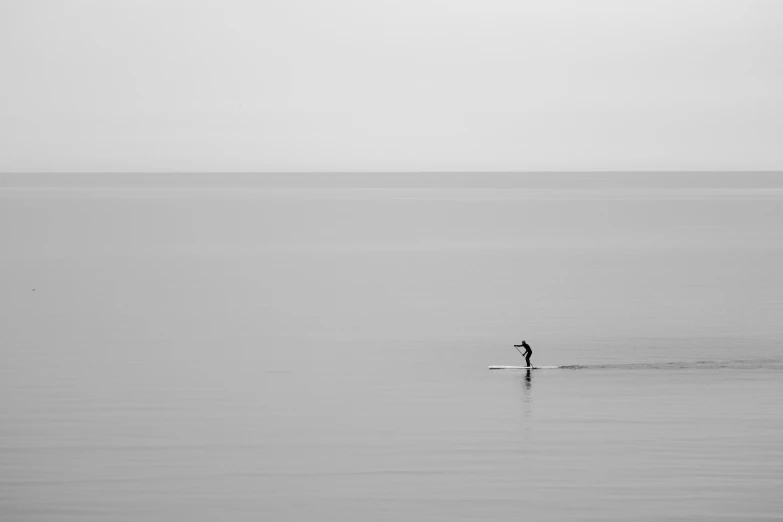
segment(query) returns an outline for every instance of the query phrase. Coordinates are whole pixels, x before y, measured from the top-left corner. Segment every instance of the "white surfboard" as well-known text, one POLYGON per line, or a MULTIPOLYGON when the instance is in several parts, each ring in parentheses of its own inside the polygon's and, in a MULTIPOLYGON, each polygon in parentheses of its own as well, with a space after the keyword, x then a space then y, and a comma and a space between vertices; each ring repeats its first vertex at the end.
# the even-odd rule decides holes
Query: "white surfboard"
POLYGON ((489 366, 490 371, 491 370, 516 369, 553 369, 560 368, 557 366, 489 366))

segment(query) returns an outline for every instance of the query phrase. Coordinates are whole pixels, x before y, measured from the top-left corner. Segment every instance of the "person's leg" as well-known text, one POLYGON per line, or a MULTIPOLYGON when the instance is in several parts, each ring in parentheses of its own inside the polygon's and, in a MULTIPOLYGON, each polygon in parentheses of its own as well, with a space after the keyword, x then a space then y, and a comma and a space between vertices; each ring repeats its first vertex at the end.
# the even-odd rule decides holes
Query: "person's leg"
POLYGON ((526 366, 531 366, 530 359, 530 355, 526 355, 525 358, 526 362, 526 366))

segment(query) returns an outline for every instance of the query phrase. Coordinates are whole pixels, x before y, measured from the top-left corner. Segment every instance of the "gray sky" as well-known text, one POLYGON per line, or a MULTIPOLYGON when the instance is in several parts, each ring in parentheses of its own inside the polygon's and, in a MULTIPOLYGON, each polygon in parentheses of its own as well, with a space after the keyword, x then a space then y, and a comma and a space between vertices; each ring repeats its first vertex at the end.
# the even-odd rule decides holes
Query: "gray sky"
POLYGON ((773 0, 0 0, 0 171, 465 170, 783 169, 783 1, 773 0))

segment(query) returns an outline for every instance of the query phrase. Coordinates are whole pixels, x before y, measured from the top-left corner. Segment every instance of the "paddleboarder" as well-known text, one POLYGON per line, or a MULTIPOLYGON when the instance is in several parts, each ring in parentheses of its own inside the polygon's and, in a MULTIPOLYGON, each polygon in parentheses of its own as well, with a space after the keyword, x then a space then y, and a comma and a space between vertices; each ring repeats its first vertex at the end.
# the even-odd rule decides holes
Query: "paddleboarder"
POLYGON ((525 353, 524 351, 523 355, 526 361, 526 366, 531 367, 532 367, 530 360, 531 354, 532 356, 532 351, 531 346, 527 344, 525 340, 524 339, 520 345, 513 345, 518 348, 523 347, 525 348, 525 353))

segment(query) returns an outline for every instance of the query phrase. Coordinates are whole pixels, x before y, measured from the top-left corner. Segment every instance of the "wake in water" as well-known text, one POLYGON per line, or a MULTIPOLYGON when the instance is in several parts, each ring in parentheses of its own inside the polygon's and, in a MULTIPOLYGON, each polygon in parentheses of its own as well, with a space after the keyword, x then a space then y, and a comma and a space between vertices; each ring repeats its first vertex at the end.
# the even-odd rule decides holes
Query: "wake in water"
POLYGON ((777 359, 741 359, 737 360, 712 360, 667 362, 659 363, 643 363, 609 364, 569 365, 559 366, 560 369, 614 369, 637 370, 676 370, 685 369, 708 370, 725 369, 748 370, 774 370, 783 371, 783 360, 777 359))

